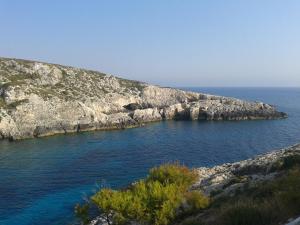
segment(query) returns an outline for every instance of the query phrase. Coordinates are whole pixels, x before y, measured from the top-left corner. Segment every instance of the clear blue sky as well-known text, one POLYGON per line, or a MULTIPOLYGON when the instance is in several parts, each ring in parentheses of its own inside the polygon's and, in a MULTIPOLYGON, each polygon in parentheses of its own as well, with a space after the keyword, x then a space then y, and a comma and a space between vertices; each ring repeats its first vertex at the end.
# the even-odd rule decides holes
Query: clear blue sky
POLYGON ((4 57, 24 58, 93 69, 127 78, 139 80, 167 86, 300 86, 300 0, 295 0, 193 0, 121 0, 117 1, 111 0, 53 0, 49 1, 35 0, 0 0, 0 55, 4 57))

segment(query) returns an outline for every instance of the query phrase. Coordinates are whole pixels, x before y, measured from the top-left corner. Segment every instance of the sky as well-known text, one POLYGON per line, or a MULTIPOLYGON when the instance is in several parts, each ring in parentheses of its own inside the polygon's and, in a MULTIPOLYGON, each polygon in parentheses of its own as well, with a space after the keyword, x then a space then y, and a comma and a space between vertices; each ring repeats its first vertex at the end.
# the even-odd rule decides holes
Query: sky
POLYGON ((53 0, 49 1, 41 0, 0 0, 0 56, 36 60, 96 70, 121 77, 143 81, 164 86, 184 87, 193 86, 231 86, 300 86, 300 1, 294 0, 157 0, 53 0))

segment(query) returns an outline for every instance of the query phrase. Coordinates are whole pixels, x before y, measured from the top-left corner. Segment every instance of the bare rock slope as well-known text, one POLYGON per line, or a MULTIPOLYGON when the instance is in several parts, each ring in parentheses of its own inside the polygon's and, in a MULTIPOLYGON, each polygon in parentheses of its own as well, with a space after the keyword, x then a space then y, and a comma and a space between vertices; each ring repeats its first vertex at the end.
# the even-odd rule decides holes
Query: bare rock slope
POLYGON ((15 59, 0 58, 0 137, 12 140, 51 135, 59 133, 65 133, 89 130, 116 129, 139 126, 147 122, 174 119, 209 120, 235 120, 283 118, 287 115, 277 111, 273 106, 259 102, 249 102, 231 98, 191 92, 170 88, 164 88, 143 83, 119 78, 99 72, 52 64, 15 59))

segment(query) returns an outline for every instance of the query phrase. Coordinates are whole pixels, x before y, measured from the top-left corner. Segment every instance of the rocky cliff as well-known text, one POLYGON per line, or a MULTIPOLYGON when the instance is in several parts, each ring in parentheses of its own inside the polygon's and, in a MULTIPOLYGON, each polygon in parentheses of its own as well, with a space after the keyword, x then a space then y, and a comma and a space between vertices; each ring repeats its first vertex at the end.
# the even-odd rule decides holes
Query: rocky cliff
POLYGON ((147 122, 172 119, 211 120, 235 120, 283 118, 286 114, 278 112, 273 106, 259 102, 249 102, 231 98, 184 91, 176 89, 159 87, 140 82, 123 79, 94 71, 38 62, 14 59, 0 58, 0 137, 12 140, 26 138, 45 136, 60 133, 78 132, 89 130, 116 129, 139 126, 147 122))

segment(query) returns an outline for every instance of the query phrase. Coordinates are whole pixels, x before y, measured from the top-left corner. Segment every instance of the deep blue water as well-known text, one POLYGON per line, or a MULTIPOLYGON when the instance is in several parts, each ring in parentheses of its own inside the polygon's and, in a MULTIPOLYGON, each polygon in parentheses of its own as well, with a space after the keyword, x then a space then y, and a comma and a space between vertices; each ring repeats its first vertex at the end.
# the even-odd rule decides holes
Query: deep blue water
POLYGON ((74 219, 73 211, 75 202, 79 202, 102 185, 113 187, 122 187, 139 178, 144 176, 149 168, 160 163, 177 160, 191 167, 208 166, 245 159, 270 150, 280 148, 300 142, 300 88, 187 88, 190 90, 235 97, 251 100, 258 100, 277 105, 280 110, 288 113, 290 118, 282 120, 201 122, 195 121, 173 121, 150 124, 144 127, 119 131, 93 132, 28 140, 10 143, 4 141, 0 141, 0 225, 29 225, 41 224, 46 225, 67 224, 74 219))

